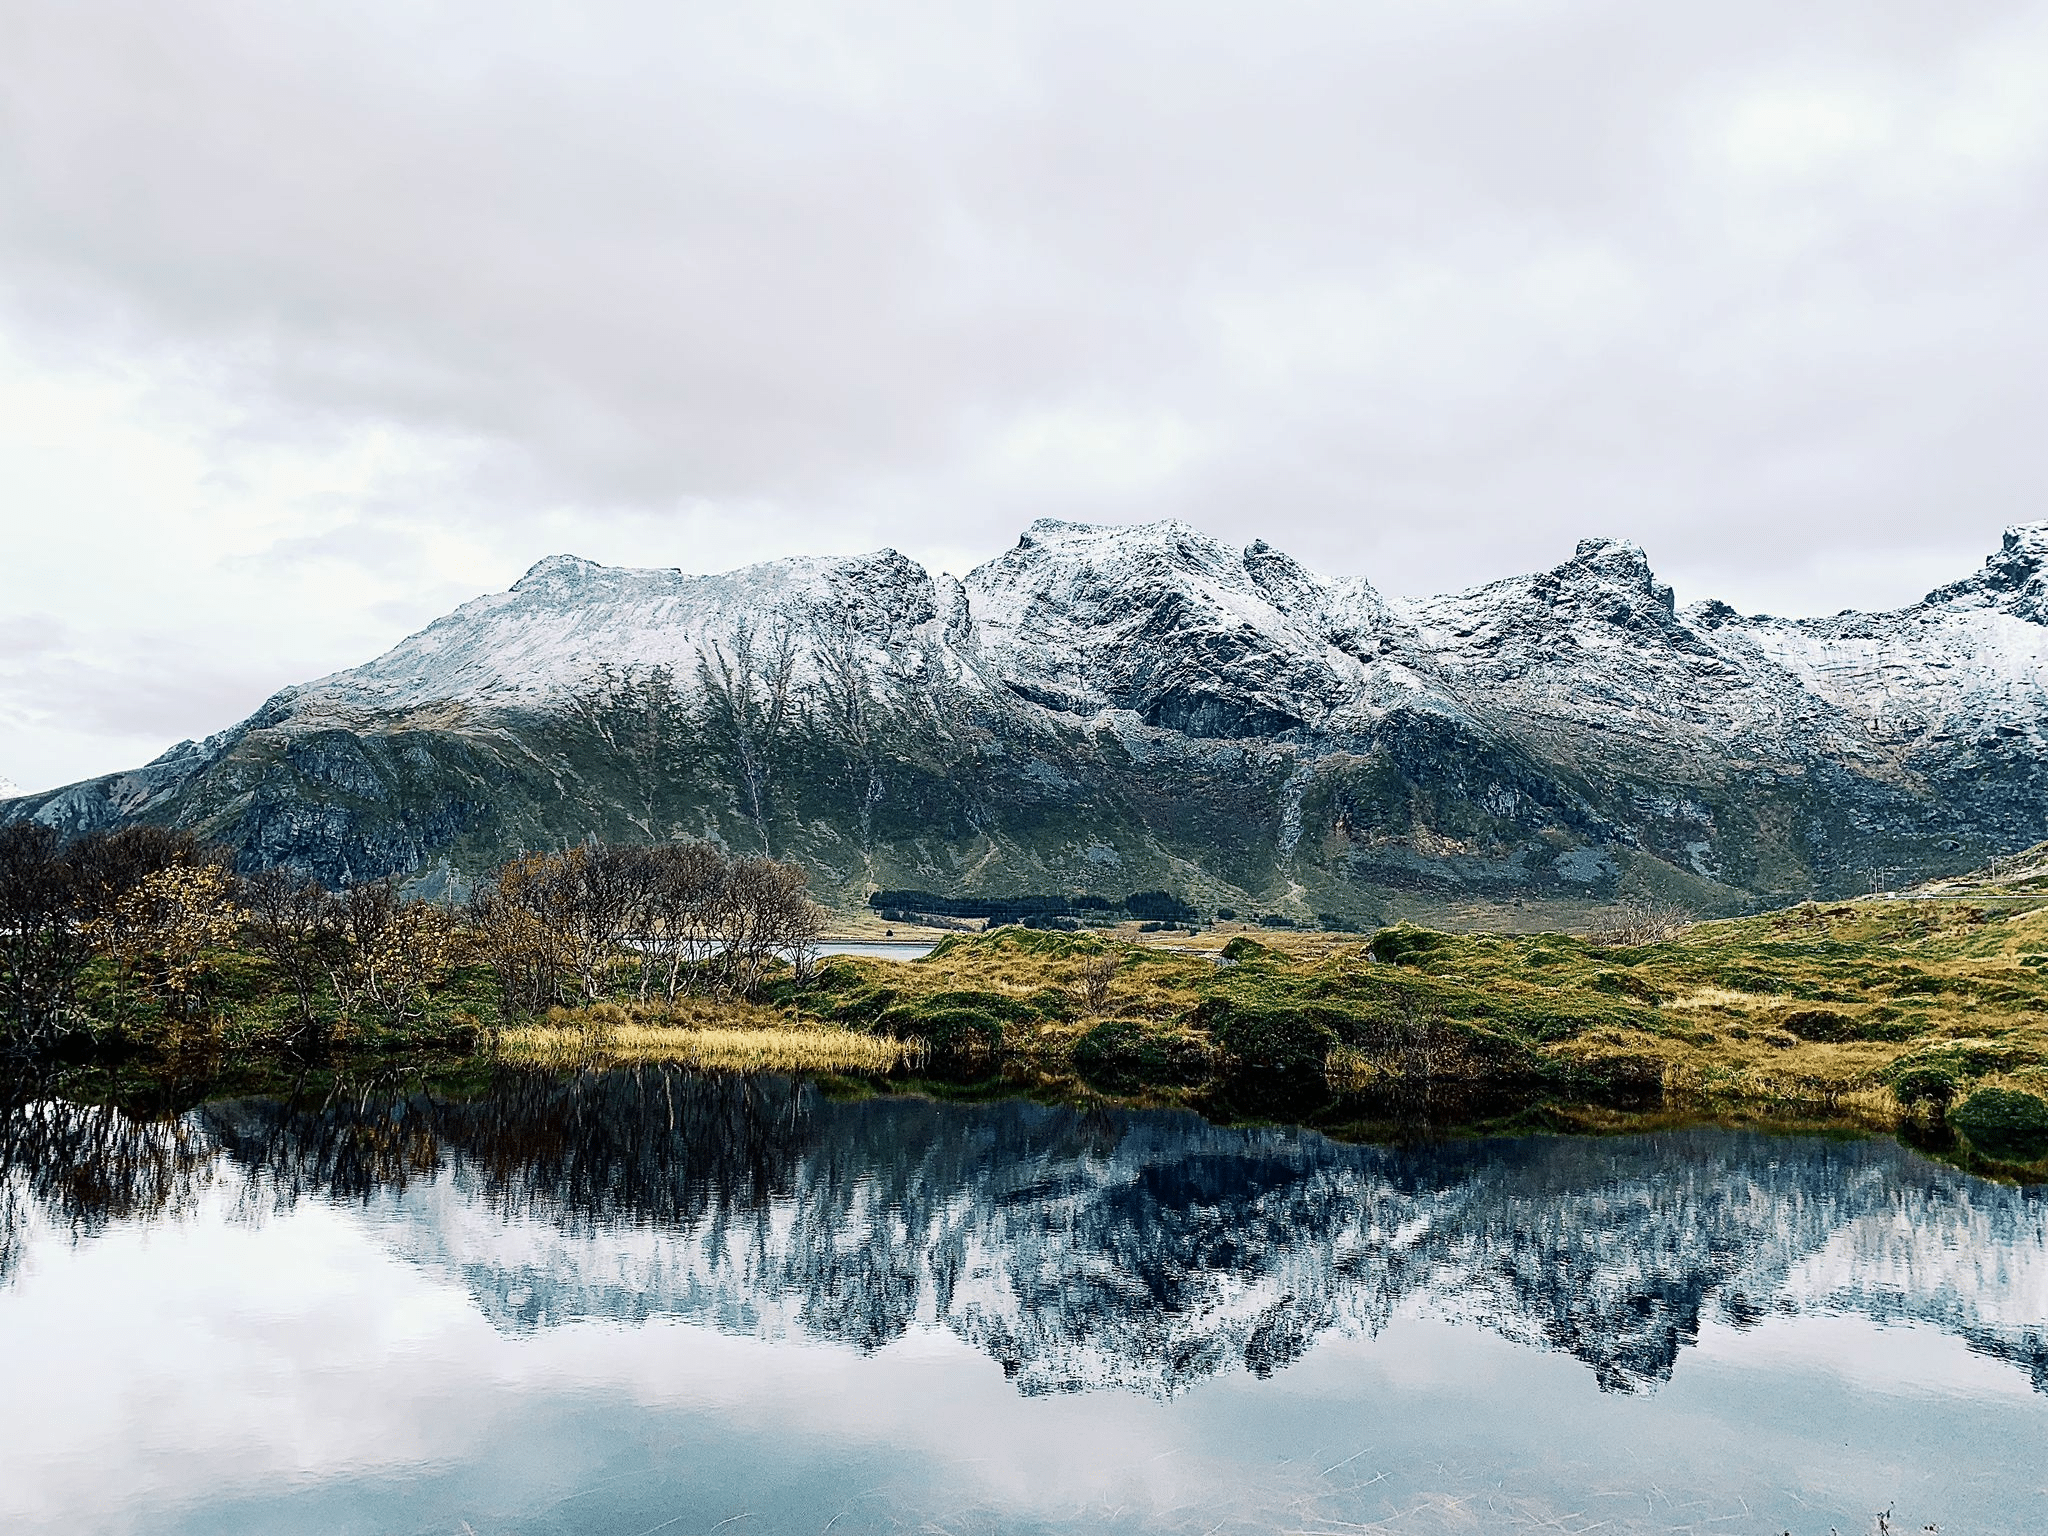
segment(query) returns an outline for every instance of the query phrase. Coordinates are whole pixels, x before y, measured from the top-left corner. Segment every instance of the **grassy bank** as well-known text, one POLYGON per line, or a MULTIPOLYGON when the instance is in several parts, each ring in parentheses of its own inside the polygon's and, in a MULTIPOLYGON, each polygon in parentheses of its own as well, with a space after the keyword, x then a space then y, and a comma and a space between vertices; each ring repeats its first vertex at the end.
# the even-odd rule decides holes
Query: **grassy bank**
POLYGON ((1454 935, 1403 926, 1351 943, 1326 936, 1240 935, 1197 949, 1010 928, 950 939, 914 965, 839 957, 805 983, 780 979, 774 1000, 799 1018, 926 1044, 939 1058, 1020 1062, 1038 1076, 1116 1094, 1196 1101, 1230 1084, 1310 1080, 1395 1101, 1477 1087, 1602 1102, 1758 1110, 1871 1127, 1973 1121, 1972 1104, 2001 1107, 1973 1115, 1988 1150, 2021 1167, 2048 1153, 2048 1127, 2036 1138, 2025 1123, 2048 1094, 2048 902, 1876 900, 1800 907, 1743 919, 1698 924, 1663 942, 1607 949, 1570 935, 1454 935))
POLYGON ((95 959, 78 984, 78 1020, 55 1054, 83 1069, 194 1082, 272 1062, 284 1069, 421 1056, 553 1067, 670 1062, 720 1069, 877 1076, 1152 1103, 1367 1127, 1408 1123, 1599 1127, 1602 1115, 1690 1115, 1953 1136, 1972 1165, 2018 1177, 2048 1177, 2048 900, 2024 888, 1979 896, 1818 904, 1692 926, 1662 941, 1619 948, 1564 934, 1449 934, 1405 925, 1362 936, 1256 931, 1195 937, 1005 929, 951 936, 916 963, 835 956, 806 975, 772 964, 750 998, 692 995, 641 1003, 648 979, 626 951, 592 961, 592 1006, 513 1011, 500 975, 459 948, 397 1008, 375 1009, 316 978, 303 996, 276 962, 241 949, 208 955, 199 992, 151 991, 109 959, 95 959))

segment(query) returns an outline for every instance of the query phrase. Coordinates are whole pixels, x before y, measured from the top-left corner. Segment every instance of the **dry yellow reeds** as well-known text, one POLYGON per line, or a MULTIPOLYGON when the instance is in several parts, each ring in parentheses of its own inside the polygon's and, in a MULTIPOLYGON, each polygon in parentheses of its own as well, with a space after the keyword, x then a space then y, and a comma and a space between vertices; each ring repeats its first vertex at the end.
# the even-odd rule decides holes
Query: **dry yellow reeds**
POLYGON ((571 1066, 592 1063, 676 1062, 717 1070, 787 1072, 882 1072, 911 1061, 914 1047, 903 1041, 825 1026, 697 1026, 596 1021, 592 1023, 546 1023, 508 1030, 500 1045, 507 1059, 538 1066, 571 1066))

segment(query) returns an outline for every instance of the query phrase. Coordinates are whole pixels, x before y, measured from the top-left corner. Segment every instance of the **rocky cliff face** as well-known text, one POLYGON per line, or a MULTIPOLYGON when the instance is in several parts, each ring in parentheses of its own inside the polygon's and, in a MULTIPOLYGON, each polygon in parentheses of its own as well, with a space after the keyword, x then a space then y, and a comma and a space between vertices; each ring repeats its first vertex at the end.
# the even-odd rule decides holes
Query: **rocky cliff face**
POLYGON ((1176 523, 1107 530, 1045 520, 966 579, 935 578, 898 554, 781 561, 719 576, 610 569, 565 556, 542 561, 509 591, 469 602, 370 664, 282 692, 242 724, 135 771, 5 803, 0 812, 75 830, 131 818, 196 826, 235 845, 248 865, 288 863, 336 881, 399 873, 431 884, 472 874, 515 850, 581 837, 703 836, 805 858, 827 890, 855 900, 876 884, 960 892, 1176 890, 1201 904, 1374 918, 1404 911, 1488 916, 1607 896, 1624 880, 1645 880, 1711 910, 1766 897, 1844 893, 1966 868, 2048 836, 2048 524, 2013 529, 1982 571, 1898 612, 1801 620, 1743 616, 1716 602, 1678 609, 1638 549, 1595 539, 1554 570, 1425 601, 1386 599, 1363 581, 1325 582, 1262 541, 1238 550, 1176 523))

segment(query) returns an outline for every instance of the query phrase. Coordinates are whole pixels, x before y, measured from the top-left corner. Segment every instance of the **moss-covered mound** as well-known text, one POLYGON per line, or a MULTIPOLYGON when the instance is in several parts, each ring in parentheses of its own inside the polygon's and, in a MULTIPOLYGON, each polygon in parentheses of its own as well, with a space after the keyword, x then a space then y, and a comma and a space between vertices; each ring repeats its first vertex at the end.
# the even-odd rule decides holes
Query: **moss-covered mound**
POLYGON ((1952 1121, 1981 1151, 1993 1157, 2029 1163, 2048 1155, 2048 1101, 2024 1091, 1993 1087, 1979 1090, 1952 1114, 1952 1121))

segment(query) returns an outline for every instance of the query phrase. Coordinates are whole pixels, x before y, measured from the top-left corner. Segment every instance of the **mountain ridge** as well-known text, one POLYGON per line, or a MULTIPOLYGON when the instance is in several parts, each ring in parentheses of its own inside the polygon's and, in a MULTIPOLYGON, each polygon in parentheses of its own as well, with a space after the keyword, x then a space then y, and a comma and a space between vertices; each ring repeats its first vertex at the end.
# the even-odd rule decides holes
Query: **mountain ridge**
POLYGON ((465 603, 370 662, 279 691, 244 722, 134 770, 0 803, 0 819, 34 818, 69 832, 135 819, 190 825, 231 844, 246 865, 285 863, 335 882, 395 874, 434 888, 475 876, 507 853, 584 836, 704 836, 804 858, 827 892, 853 902, 877 884, 963 891, 1113 885, 1175 889, 1213 904, 1375 916, 1600 900, 1634 880, 1713 909, 1950 873, 2048 837, 2048 523, 2014 526, 1980 570, 1896 611, 1804 619, 1746 616, 1715 600, 1679 605, 1634 544, 1588 538, 1559 566, 1438 597, 1388 598, 1363 578, 1326 580, 1260 539, 1240 549, 1176 521, 1108 528, 1041 518, 1012 547, 962 578, 932 574, 892 549, 855 557, 792 557, 714 575, 608 567, 565 554, 537 561, 510 589, 465 603))

